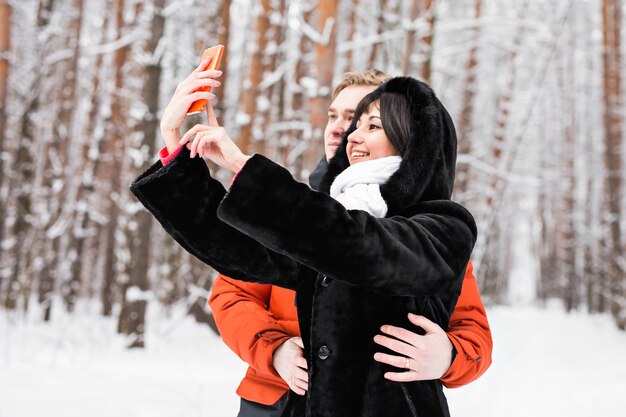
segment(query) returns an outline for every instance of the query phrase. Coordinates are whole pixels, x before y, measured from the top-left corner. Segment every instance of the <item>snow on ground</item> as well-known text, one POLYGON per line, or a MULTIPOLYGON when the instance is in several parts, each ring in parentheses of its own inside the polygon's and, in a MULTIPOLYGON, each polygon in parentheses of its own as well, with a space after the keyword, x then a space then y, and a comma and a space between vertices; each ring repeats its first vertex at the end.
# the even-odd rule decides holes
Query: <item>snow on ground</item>
POLYGON ((452 417, 487 416, 508 416, 620 417, 625 415, 626 405, 626 333, 618 331, 609 316, 591 316, 581 313, 567 314, 559 308, 544 310, 530 307, 516 308, 497 307, 488 310, 494 341, 493 364, 482 378, 463 388, 447 391, 452 417))
MULTIPOLYGON (((245 370, 244 364, 205 326, 197 324, 180 312, 150 311, 146 350, 125 350, 123 338, 115 334, 115 320, 99 317, 95 306, 82 306, 74 316, 58 314, 50 324, 41 323, 32 315, 17 318, 0 310, 0 417, 31 417, 42 415, 49 417, 126 417, 167 417, 236 416, 239 401, 234 391, 245 370)), ((466 387, 447 391, 452 415, 456 417, 576 416, 611 417, 623 416, 626 409, 626 334, 617 330, 609 317, 578 313, 567 315, 558 308, 550 309, 497 307, 488 310, 494 336, 494 364, 481 379, 466 387)))

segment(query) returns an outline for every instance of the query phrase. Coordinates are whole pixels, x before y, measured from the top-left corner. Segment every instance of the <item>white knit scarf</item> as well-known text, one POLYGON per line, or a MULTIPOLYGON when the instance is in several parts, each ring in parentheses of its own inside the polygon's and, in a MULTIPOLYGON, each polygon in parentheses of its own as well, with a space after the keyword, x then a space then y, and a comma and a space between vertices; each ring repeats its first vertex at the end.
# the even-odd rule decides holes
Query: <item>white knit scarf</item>
POLYGON ((330 189, 330 195, 340 203, 347 209, 358 209, 366 211, 376 217, 381 218, 386 215, 388 208, 380 192, 380 185, 385 183, 399 167, 402 160, 400 156, 389 156, 368 161, 360 162, 350 166, 338 175, 333 182, 330 189))

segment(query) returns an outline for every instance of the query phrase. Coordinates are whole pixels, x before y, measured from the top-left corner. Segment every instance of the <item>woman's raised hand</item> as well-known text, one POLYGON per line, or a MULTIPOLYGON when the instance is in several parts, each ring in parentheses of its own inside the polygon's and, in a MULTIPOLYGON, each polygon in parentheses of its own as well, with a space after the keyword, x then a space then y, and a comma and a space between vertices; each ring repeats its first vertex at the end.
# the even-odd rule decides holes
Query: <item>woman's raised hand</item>
POLYGON ((202 87, 218 87, 221 83, 215 79, 223 73, 218 70, 205 70, 210 61, 210 57, 201 62, 197 68, 183 81, 178 85, 174 94, 164 111, 160 123, 160 129, 169 152, 172 153, 179 146, 180 134, 179 130, 185 119, 189 108, 194 101, 202 99, 210 100, 215 97, 212 93, 203 91, 196 91, 202 87))
POLYGON ((239 171, 250 157, 244 154, 232 140, 224 129, 218 123, 214 113, 210 100, 207 104, 208 125, 198 124, 193 127, 183 135, 178 144, 184 144, 190 141, 187 145, 190 150, 190 155, 192 158, 196 156, 208 158, 215 163, 235 173, 239 171))

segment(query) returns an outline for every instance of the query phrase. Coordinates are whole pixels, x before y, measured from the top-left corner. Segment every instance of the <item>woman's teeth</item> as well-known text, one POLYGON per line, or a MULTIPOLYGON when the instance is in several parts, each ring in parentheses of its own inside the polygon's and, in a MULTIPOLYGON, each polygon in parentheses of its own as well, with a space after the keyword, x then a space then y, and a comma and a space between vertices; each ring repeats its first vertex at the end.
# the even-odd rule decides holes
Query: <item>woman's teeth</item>
POLYGON ((361 152, 352 152, 351 155, 351 157, 355 158, 356 157, 365 157, 369 155, 369 153, 361 152))

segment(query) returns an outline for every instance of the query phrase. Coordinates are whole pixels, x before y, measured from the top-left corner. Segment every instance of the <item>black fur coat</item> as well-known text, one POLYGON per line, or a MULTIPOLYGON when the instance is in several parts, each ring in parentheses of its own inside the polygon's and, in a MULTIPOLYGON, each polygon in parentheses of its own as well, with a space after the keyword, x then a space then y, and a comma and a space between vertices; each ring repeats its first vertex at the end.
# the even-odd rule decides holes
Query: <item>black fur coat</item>
POLYGON ((398 170, 380 190, 390 209, 387 218, 375 218, 363 211, 347 210, 326 193, 333 178, 347 166, 344 143, 333 160, 318 192, 294 180, 288 171, 260 155, 255 155, 247 162, 228 192, 212 177, 202 159, 190 159, 186 148, 164 168, 159 161, 134 181, 131 190, 165 228, 186 250, 224 274, 242 280, 274 284, 295 290, 299 321, 309 370, 309 391, 304 398, 291 392, 283 416, 340 417, 448 416, 448 407, 439 381, 400 383, 388 381, 382 375, 391 368, 375 361, 372 356, 381 348, 372 341, 383 323, 409 327, 407 312, 425 315, 445 329, 460 292, 463 276, 477 234, 473 218, 465 209, 449 200, 453 182, 456 140, 452 123, 446 111, 426 85, 411 79, 393 79, 382 87, 411 97, 415 121, 423 133, 414 138, 398 170))

